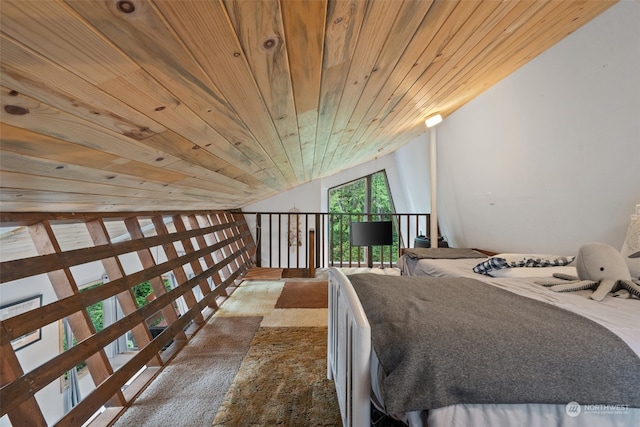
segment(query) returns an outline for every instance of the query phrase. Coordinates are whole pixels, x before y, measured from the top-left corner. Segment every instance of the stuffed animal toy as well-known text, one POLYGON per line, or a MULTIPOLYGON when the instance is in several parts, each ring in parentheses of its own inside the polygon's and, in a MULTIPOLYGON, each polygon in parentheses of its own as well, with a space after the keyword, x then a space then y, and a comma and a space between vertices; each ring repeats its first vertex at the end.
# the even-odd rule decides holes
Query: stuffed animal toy
POLYGON ((595 289, 590 298, 600 302, 609 292, 616 292, 615 296, 628 298, 633 294, 640 299, 640 282, 632 279, 625 259, 614 247, 601 243, 587 243, 580 248, 575 260, 578 277, 562 274, 554 274, 554 278, 562 280, 536 281, 536 283, 548 287, 555 292, 568 292, 589 289, 595 289))

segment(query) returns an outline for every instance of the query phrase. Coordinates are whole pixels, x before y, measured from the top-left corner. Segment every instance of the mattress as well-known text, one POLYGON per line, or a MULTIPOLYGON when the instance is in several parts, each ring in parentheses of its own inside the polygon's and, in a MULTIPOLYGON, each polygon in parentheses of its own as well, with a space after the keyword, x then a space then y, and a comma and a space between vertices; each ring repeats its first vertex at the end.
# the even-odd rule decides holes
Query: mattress
POLYGON ((478 278, 479 274, 473 272, 473 267, 482 261, 487 257, 477 258, 445 259, 431 259, 427 258, 419 259, 415 259, 404 255, 398 259, 397 263, 402 275, 413 276, 450 277, 461 277, 478 278))

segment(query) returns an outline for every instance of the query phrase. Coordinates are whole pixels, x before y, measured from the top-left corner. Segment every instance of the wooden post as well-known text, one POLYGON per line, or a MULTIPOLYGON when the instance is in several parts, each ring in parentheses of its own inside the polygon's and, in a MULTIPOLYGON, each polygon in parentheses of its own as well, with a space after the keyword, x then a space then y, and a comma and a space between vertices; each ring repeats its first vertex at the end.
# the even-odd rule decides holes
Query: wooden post
POLYGON ((309 257, 308 261, 309 275, 311 278, 315 277, 315 267, 316 263, 315 256, 315 230, 310 228, 309 233, 309 240, 308 244, 309 250, 309 257))

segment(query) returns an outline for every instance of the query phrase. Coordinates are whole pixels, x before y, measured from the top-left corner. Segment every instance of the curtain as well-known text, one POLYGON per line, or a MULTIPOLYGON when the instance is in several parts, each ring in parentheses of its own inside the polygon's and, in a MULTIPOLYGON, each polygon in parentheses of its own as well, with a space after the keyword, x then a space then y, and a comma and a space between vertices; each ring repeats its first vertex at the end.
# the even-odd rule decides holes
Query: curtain
MULTIPOLYGON (((68 385, 64 393, 64 414, 68 413, 71 409, 81 401, 81 398, 77 370, 75 366, 67 372, 68 380, 68 385)), ((67 349, 73 348, 73 335, 69 324, 66 318, 63 321, 64 333, 67 345, 67 349)))

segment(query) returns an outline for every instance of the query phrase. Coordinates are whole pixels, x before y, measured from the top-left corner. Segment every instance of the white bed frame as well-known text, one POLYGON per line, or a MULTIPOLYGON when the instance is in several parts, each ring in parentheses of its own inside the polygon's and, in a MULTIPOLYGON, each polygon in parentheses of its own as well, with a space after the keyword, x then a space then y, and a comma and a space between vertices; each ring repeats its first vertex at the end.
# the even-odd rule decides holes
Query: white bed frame
POLYGON ((370 427, 370 412, 371 380, 370 372, 371 342, 371 331, 369 323, 355 291, 350 282, 341 270, 330 268, 328 278, 328 339, 327 372, 328 379, 334 380, 342 418, 343 426, 348 427, 370 427))

